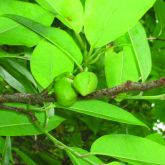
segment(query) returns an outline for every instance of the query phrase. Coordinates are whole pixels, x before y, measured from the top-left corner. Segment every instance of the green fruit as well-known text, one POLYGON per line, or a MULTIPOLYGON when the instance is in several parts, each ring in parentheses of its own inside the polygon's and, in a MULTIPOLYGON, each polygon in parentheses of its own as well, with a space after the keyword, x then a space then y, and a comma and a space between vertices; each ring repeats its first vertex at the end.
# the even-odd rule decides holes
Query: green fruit
POLYGON ((91 93, 97 88, 98 80, 95 74, 94 73, 85 71, 86 72, 82 72, 76 75, 76 77, 74 79, 73 84, 76 90, 83 96, 85 96, 91 93))
POLYGON ((72 105, 76 102, 77 98, 77 94, 73 88, 72 85, 72 80, 71 80, 67 78, 63 78, 59 80, 55 83, 54 90, 56 99, 58 104, 63 106, 68 107, 72 105))

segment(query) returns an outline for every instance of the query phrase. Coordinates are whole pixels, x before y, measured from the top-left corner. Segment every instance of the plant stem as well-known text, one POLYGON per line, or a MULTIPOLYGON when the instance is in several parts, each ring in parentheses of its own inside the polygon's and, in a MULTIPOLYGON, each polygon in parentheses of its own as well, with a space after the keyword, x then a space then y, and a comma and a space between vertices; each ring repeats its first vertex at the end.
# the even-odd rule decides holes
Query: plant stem
POLYGON ((75 32, 75 37, 76 35, 77 39, 79 42, 82 49, 83 51, 85 48, 85 46, 83 41, 79 33, 75 32))
POLYGON ((165 100, 165 94, 161 94, 163 95, 148 96, 121 96, 117 97, 124 100, 125 99, 130 99, 143 100, 165 100))
POLYGON ((1 58, 15 58, 25 60, 30 60, 30 59, 24 56, 20 56, 13 55, 9 56, 6 56, 2 57, 4 56, 0 57, 1 58))
POLYGON ((94 48, 92 47, 90 47, 89 51, 87 56, 90 57, 92 54, 94 50, 94 48))
MULTIPOLYGON (((85 63, 88 64, 91 58, 92 55, 93 57, 93 54, 92 54, 94 50, 93 46, 92 48, 91 46, 90 48, 84 59, 85 63)), ((95 53, 94 52, 94 54, 95 54, 95 53)))
POLYGON ((90 55, 89 60, 93 60, 92 59, 96 57, 94 56, 97 56, 101 51, 102 53, 103 48, 98 48, 95 52, 90 55))
POLYGON ((90 61, 89 64, 92 64, 96 62, 101 56, 101 55, 105 55, 104 54, 102 51, 101 53, 97 54, 97 56, 90 61))
POLYGON ((163 38, 152 37, 148 37, 150 38, 147 38, 147 40, 156 40, 165 41, 165 39, 163 38))

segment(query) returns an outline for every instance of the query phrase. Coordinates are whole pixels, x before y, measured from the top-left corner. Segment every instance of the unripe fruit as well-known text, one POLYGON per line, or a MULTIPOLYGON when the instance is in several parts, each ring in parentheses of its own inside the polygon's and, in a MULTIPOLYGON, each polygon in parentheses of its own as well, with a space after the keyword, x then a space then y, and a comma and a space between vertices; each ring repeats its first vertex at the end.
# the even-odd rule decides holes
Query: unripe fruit
POLYGON ((82 72, 76 75, 73 81, 73 84, 76 90, 83 96, 85 96, 91 93, 97 88, 98 80, 95 74, 91 72, 85 71, 86 72, 82 72))
POLYGON ((68 107, 72 105, 76 102, 77 98, 77 94, 73 87, 72 86, 72 82, 70 81, 73 81, 67 78, 63 78, 59 80, 55 83, 55 84, 54 88, 55 96, 57 100, 57 103, 62 106, 68 107))

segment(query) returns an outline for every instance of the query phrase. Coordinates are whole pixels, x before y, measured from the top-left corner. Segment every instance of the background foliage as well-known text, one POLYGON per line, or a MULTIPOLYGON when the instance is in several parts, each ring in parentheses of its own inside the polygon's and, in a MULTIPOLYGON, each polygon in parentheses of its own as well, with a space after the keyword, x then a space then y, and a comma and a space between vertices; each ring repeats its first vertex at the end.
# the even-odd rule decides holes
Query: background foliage
MULTIPOLYGON (((72 79, 81 72, 88 71, 93 72, 98 78, 97 90, 114 87, 124 83, 129 80, 136 82, 143 82, 155 80, 165 76, 164 64, 165 60, 164 54, 165 50, 165 0, 159 0, 83 0, 0 0, 0 90, 1 94, 11 94, 11 96, 18 92, 28 94, 34 94, 39 95, 44 89, 52 96, 56 98, 56 93, 54 94, 54 85, 56 81, 65 77, 72 79)), ((14 101, 18 103, 7 103, 3 105, 18 108, 23 108, 30 112, 34 113, 40 123, 39 127, 24 114, 0 108, 0 164, 4 165, 13 164, 41 165, 50 164, 64 165, 66 164, 83 165, 98 164, 121 165, 125 164, 132 165, 165 165, 165 144, 164 135, 165 127, 164 96, 165 88, 159 88, 143 92, 131 92, 120 94, 111 98, 107 96, 99 98, 88 99, 77 94, 79 99, 73 105, 66 107, 55 102, 44 102, 40 105, 33 102, 26 104, 14 101)), ((82 80, 82 90, 87 87, 90 83, 84 84, 82 80)), ((65 87, 59 89, 61 93, 65 93, 65 87)), ((2 106, 1 100, 0 107, 2 106)))

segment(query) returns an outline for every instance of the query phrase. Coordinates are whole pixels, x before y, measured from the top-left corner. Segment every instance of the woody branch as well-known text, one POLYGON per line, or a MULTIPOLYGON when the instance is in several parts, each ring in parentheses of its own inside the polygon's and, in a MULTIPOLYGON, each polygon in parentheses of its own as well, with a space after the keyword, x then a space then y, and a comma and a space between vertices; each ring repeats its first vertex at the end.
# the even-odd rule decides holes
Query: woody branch
MULTIPOLYGON (((80 99, 95 99, 105 97, 113 98, 115 96, 122 93, 142 91, 145 91, 153 89, 158 88, 165 86, 165 78, 160 78, 160 79, 148 82, 143 82, 145 83, 140 82, 136 82, 128 81, 125 83, 112 88, 107 88, 99 90, 97 90, 94 92, 84 97, 81 96, 80 99)), ((42 104, 45 102, 55 102, 55 96, 52 94, 50 95, 46 93, 31 94, 27 93, 17 93, 13 94, 4 94, 0 95, 0 103, 18 102, 20 103, 33 104, 42 104)))

